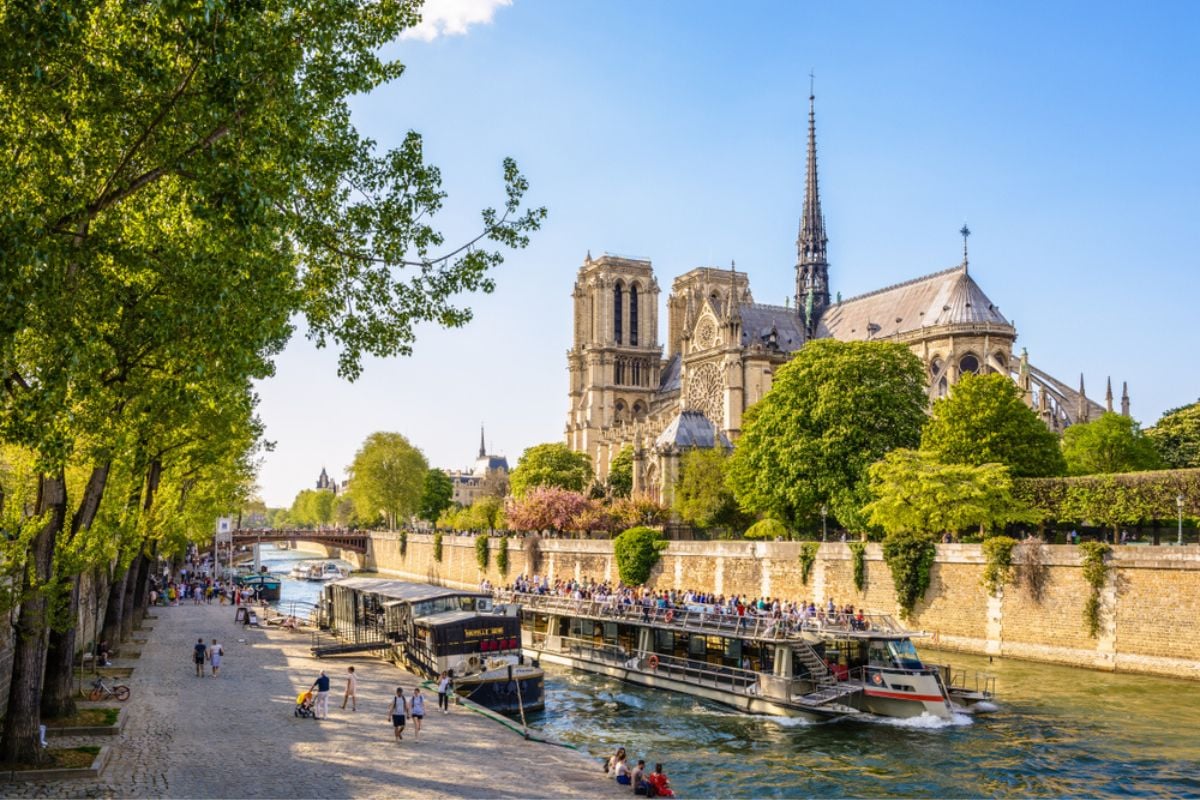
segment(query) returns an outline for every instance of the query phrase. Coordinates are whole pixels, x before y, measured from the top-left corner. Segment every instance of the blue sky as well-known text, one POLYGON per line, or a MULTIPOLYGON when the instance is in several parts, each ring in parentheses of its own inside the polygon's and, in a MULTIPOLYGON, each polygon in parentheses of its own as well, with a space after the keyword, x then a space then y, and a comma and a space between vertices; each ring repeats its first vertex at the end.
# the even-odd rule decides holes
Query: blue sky
POLYGON ((971 273, 1016 327, 1033 363, 1073 385, 1084 372, 1090 396, 1102 399, 1105 377, 1129 382, 1134 416, 1148 426, 1165 410, 1200 398, 1200 369, 1196 367, 1200 188, 1200 7, 1181 3, 782 3, 620 2, 441 0, 430 16, 468 13, 466 32, 400 40, 392 50, 408 67, 402 79, 353 102, 356 123, 383 147, 396 145, 410 128, 425 135, 427 159, 441 168, 449 200, 440 221, 450 243, 474 233, 480 208, 501 203, 500 159, 512 154, 530 180, 529 200, 550 210, 546 227, 496 273, 497 291, 470 301, 477 317, 463 330, 422 328, 414 357, 372 362, 354 385, 337 379, 335 357, 298 336, 279 361, 277 376, 260 384, 261 413, 276 449, 264 461, 259 484, 269 505, 285 505, 325 467, 340 477, 363 439, 376 429, 404 432, 436 466, 466 467, 478 448, 480 422, 486 423, 489 449, 515 460, 526 446, 562 438, 567 408, 566 363, 574 276, 588 250, 649 257, 665 293, 675 274, 709 263, 749 271, 755 300, 780 304, 793 291, 796 231, 803 192, 808 73, 815 70, 822 202, 828 225, 832 288, 847 297, 951 266, 961 258, 960 225, 971 225, 971 273))

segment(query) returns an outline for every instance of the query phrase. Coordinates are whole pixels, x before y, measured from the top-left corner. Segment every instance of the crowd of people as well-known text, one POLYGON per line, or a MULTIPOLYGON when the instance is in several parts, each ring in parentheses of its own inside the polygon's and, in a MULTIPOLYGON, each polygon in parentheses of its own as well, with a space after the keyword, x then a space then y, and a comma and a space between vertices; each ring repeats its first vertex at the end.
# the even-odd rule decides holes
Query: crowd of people
POLYGON ((856 610, 852 604, 839 606, 832 597, 820 605, 812 600, 789 601, 778 597, 749 598, 745 595, 727 595, 693 590, 653 589, 590 580, 560 579, 551 582, 539 574, 528 578, 522 574, 504 589, 508 592, 567 598, 578 601, 590 601, 628 611, 639 609, 648 618, 652 610, 660 614, 694 611, 716 618, 736 618, 743 627, 749 622, 764 619, 772 620, 783 628, 797 631, 805 627, 844 626, 858 630, 867 630, 872 624, 861 608, 856 610))
POLYGON ((670 787, 669 780, 663 769, 662 763, 657 763, 653 771, 647 771, 645 759, 640 759, 631 767, 624 747, 619 747, 613 755, 604 761, 604 771, 620 785, 628 786, 635 795, 650 797, 674 797, 674 792, 670 787))

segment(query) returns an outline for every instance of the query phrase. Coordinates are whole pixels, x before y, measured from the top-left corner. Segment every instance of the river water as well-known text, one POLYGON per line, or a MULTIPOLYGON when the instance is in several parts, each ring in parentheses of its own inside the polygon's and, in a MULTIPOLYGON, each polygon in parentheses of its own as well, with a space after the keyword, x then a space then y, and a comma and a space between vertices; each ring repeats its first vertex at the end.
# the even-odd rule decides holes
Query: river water
MULTIPOLYGON (((625 745, 633 761, 661 762, 681 797, 1124 797, 1129 796, 1200 797, 1200 683, 1111 673, 918 649, 931 661, 991 673, 997 677, 998 706, 992 712, 943 721, 930 718, 809 723, 794 718, 747 716, 683 695, 641 688, 597 676, 547 665, 546 710, 530 716, 530 725, 598 757, 625 745)), ((322 584, 285 580, 281 603, 315 600, 322 584)), ((285 573, 295 560, 315 557, 295 550, 272 553, 264 546, 263 564, 285 573)))

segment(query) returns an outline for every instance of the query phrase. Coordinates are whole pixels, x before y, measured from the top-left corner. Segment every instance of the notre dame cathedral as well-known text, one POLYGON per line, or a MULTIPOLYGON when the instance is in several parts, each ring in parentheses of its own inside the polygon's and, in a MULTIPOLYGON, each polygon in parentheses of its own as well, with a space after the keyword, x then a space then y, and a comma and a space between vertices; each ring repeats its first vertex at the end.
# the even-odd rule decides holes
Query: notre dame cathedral
MULTIPOLYGON (((770 390, 774 371, 813 338, 892 341, 906 343, 927 367, 930 401, 945 395, 963 373, 995 372, 1010 375, 1023 391, 1027 402, 1054 431, 1099 416, 1106 408, 1085 396, 1082 375, 1077 391, 1031 365, 1025 352, 1013 357, 1017 331, 975 281, 968 268, 965 225, 961 264, 848 299, 831 298, 825 227, 818 187, 814 99, 810 94, 805 193, 798 234, 794 307, 754 303, 746 272, 701 266, 675 278, 671 287, 665 344, 659 341, 658 313, 660 288, 650 262, 607 255, 585 259, 574 285, 574 343, 568 354, 571 403, 565 432, 569 446, 591 456, 598 479, 605 479, 612 458, 627 444, 634 449, 634 490, 669 503, 682 452, 693 447, 729 446, 740 434, 743 412, 770 390)), ((1121 412, 1128 415, 1128 391, 1123 392, 1121 412)), ((1111 383, 1107 395, 1107 409, 1112 411, 1111 383)))

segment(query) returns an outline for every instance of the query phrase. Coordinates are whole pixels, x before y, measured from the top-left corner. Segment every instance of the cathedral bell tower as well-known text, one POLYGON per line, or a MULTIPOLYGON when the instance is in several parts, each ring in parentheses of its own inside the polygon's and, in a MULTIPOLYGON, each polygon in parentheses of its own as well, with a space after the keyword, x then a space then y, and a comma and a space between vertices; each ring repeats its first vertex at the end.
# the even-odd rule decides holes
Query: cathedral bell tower
POLYGON ((817 165, 815 127, 815 95, 810 91, 810 102, 805 195, 797 242, 796 287, 795 301, 797 312, 804 321, 807 335, 811 338, 815 333, 816 325, 821 313, 830 303, 825 222, 820 205, 817 165))
POLYGON ((657 341, 659 288, 649 261, 605 255, 594 260, 589 253, 578 274, 574 289, 574 325, 573 348, 567 353, 570 376, 570 408, 566 428, 566 443, 574 450, 589 454, 600 478, 606 473, 609 455, 603 442, 605 432, 643 420, 649 412, 651 399, 659 383, 663 347, 657 341))

